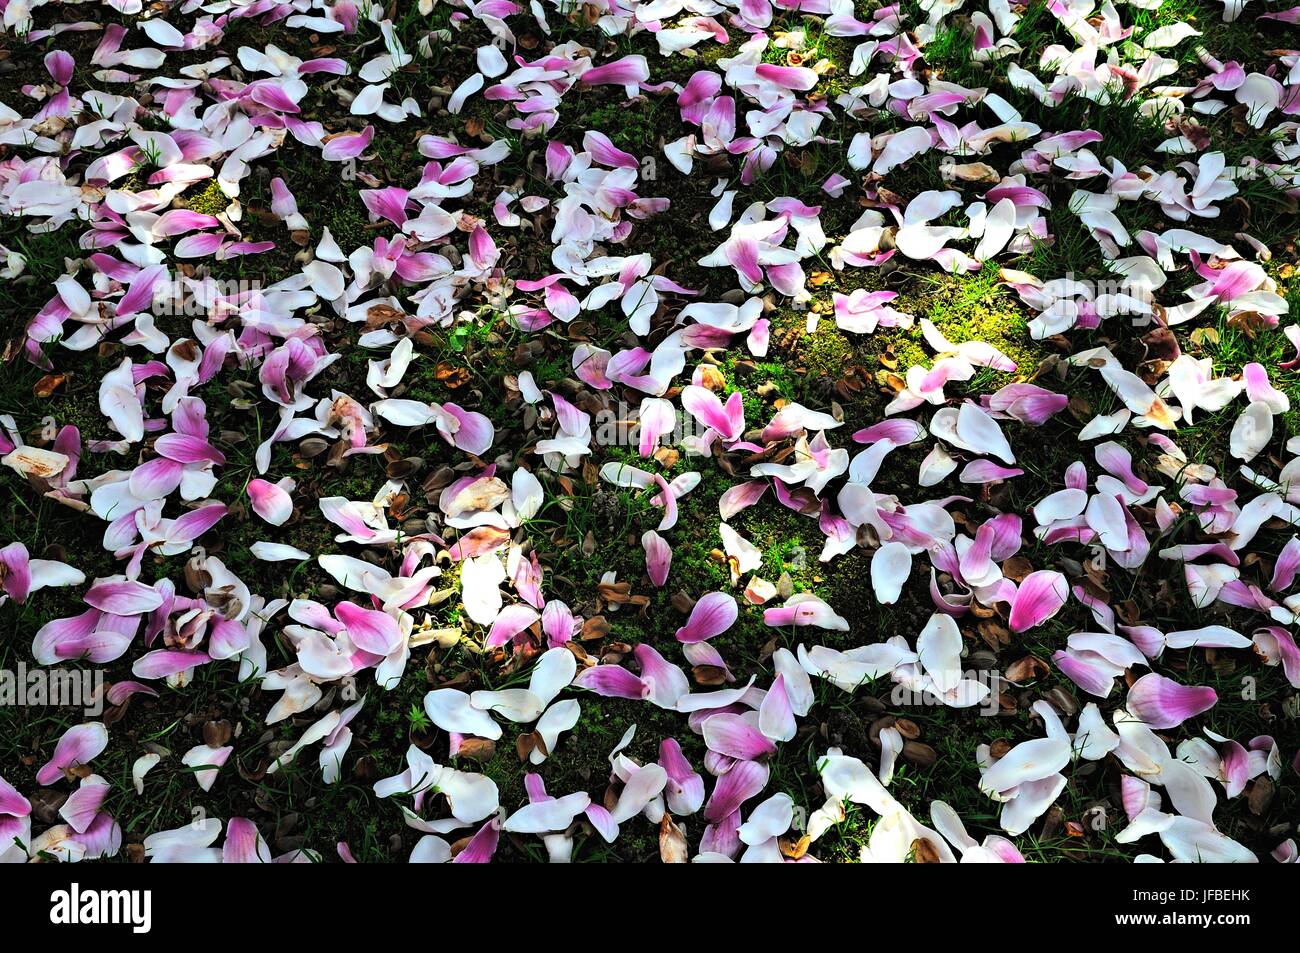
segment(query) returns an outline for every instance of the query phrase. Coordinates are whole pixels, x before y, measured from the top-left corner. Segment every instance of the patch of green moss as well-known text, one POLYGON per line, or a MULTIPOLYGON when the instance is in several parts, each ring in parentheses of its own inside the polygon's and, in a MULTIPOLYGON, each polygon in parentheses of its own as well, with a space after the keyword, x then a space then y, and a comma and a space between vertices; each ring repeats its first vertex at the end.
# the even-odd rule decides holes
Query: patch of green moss
POLYGON ((816 332, 803 338, 801 342, 800 358, 810 374, 835 378, 843 373, 845 364, 853 355, 853 346, 845 336, 836 329, 833 323, 821 322, 816 332))
POLYGON ((187 197, 188 206, 192 211, 202 214, 214 216, 224 213, 230 202, 218 183, 217 179, 213 178, 194 195, 187 197))
POLYGON ((727 378, 726 397, 738 390, 742 393, 742 399, 747 427, 757 427, 765 424, 774 412, 770 402, 778 398, 793 400, 798 396, 797 382, 787 365, 781 362, 767 361, 749 363, 740 355, 730 354, 723 360, 722 367, 727 378))
MULTIPOLYGON (((990 344, 1016 363, 1017 371, 1008 373, 981 369, 973 380, 963 386, 966 391, 995 389, 1019 376, 1031 373, 1048 352, 1046 347, 1030 337, 1027 312, 998 281, 996 268, 988 267, 980 272, 965 276, 943 276, 933 279, 930 288, 916 293, 905 293, 891 303, 896 309, 915 316, 917 321, 910 329, 882 329, 863 341, 861 353, 876 358, 889 370, 902 377, 911 366, 931 367, 938 356, 925 340, 920 323, 921 318, 928 318, 948 341, 955 345, 970 341, 980 341, 990 344)), ((957 393, 962 385, 954 385, 951 390, 957 393)))
POLYGON ((901 377, 905 376, 908 369, 913 366, 929 367, 933 362, 933 357, 921 343, 918 339, 900 334, 888 343, 886 350, 887 357, 897 365, 890 369, 901 377))
POLYGON ((346 255, 358 247, 373 245, 373 237, 367 227, 369 223, 367 216, 359 206, 359 200, 355 203, 341 200, 333 203, 325 223, 335 241, 346 255))
POLYGON ((584 115, 582 121, 585 127, 601 131, 608 136, 615 146, 638 156, 648 151, 655 138, 656 133, 653 110, 644 109, 634 100, 632 104, 614 103, 597 107, 584 115))
POLYGON ((731 57, 737 54, 742 43, 742 39, 736 38, 733 33, 733 37, 728 43, 720 45, 716 44, 709 44, 699 51, 698 55, 692 58, 698 68, 714 67, 722 59, 731 57))

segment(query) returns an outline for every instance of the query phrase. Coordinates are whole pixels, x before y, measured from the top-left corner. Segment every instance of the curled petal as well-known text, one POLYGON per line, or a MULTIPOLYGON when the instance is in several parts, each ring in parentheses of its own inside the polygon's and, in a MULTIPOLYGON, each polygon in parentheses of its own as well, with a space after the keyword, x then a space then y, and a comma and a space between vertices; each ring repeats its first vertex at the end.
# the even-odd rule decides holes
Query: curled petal
POLYGON ((738 615, 738 608, 735 598, 724 592, 715 592, 704 595, 694 606, 686 624, 677 630, 676 637, 679 642, 698 642, 710 639, 726 631, 736 622, 738 615))

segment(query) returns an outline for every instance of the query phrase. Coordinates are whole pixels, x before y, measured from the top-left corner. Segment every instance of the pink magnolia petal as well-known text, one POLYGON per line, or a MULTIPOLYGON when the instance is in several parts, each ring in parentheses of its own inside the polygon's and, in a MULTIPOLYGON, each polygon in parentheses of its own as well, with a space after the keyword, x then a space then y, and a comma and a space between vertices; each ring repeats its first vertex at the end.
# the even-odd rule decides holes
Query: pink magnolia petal
POLYGON ((607 843, 611 843, 618 837, 618 825, 614 821, 608 810, 601 805, 593 803, 586 808, 584 813, 591 825, 607 843))
POLYGON ((1013 600, 1009 620, 1009 624, 1013 632, 1019 633, 1040 625, 1055 615, 1067 601, 1069 594, 1069 585, 1063 574, 1052 570, 1039 570, 1029 574, 1021 583, 1013 600))
POLYGON ((101 779, 87 778, 68 798, 60 809, 58 814, 79 834, 85 833, 90 827, 105 800, 111 792, 111 786, 101 779))
POLYGON ((1108 441, 1095 447, 1095 456, 1098 463, 1110 474, 1123 482, 1129 491, 1139 496, 1147 492, 1148 484, 1140 479, 1133 471, 1132 457, 1128 450, 1119 444, 1112 441, 1108 441))
POLYGON ((141 500, 162 499, 171 494, 180 484, 185 472, 185 465, 179 462, 160 456, 145 462, 132 471, 128 484, 132 495, 141 500))
POLYGON ((1084 691, 1099 698, 1106 698, 1113 689, 1115 680, 1113 669, 1092 664, 1087 660, 1071 654, 1061 649, 1053 654, 1053 661, 1062 672, 1084 691))
POLYGON ((0 577, 3 581, 3 589, 16 603, 24 603, 31 589, 32 580, 30 559, 26 547, 20 542, 14 542, 0 550, 0 577))
POLYGON ((346 133, 335 136, 325 143, 322 149, 322 158, 327 161, 342 161, 360 156, 370 144, 373 138, 375 131, 373 126, 368 126, 359 134, 352 134, 346 133))
POLYGON ((72 727, 65 731, 57 743, 51 759, 36 773, 36 781, 42 785, 50 785, 60 778, 65 769, 85 765, 104 751, 108 743, 108 731, 104 723, 94 722, 72 727))
POLYGON ((520 603, 504 607, 494 621, 484 642, 485 648, 494 648, 508 643, 539 620, 541 615, 531 606, 520 603))
POLYGON ((1292 585, 1300 568, 1300 537, 1293 536, 1283 547, 1277 558, 1269 585, 1269 589, 1277 593, 1283 592, 1292 585))
POLYGON ((542 629, 552 647, 558 647, 570 641, 581 628, 581 620, 575 616, 568 605, 561 600, 551 599, 544 605, 541 615, 542 629))
POLYGON ((350 639, 358 648, 377 655, 386 656, 399 646, 404 637, 396 619, 384 612, 377 610, 365 609, 350 602, 341 602, 334 608, 335 616, 346 628, 350 639))
POLYGON ((155 441, 154 448, 159 455, 183 463, 201 463, 208 462, 222 465, 225 461, 225 456, 201 437, 180 433, 169 433, 161 436, 155 441))
POLYGON ((282 526, 292 515, 293 509, 292 497, 280 485, 259 478, 249 481, 247 491, 254 513, 273 526, 282 526))
POLYGON ((115 706, 123 704, 127 699, 136 694, 143 694, 157 698, 158 692, 152 688, 142 683, 130 680, 124 680, 112 683, 105 696, 109 704, 115 706))
POLYGON ((60 86, 68 86, 72 79, 75 62, 72 56, 65 51, 57 50, 45 55, 44 64, 51 78, 60 86))
POLYGON ((26 817, 30 813, 31 807, 30 801, 18 792, 16 788, 0 776, 0 815, 7 815, 11 817, 26 817))
POLYGON ((573 687, 586 689, 600 696, 639 700, 647 696, 649 689, 641 679, 626 669, 614 664, 602 664, 583 669, 572 682, 573 687))
POLYGON ((696 773, 683 753, 679 743, 671 737, 661 741, 659 763, 665 770, 669 779, 665 791, 668 808, 674 815, 689 815, 694 813, 702 806, 704 799, 704 788, 702 776, 696 773))
POLYGON ((1139 679, 1130 687, 1126 700, 1126 707, 1131 714, 1154 729, 1164 729, 1175 728, 1188 719, 1209 710, 1217 703, 1217 694, 1212 688, 1205 686, 1185 686, 1153 671, 1139 679))
POLYGON ((797 725, 790 698, 785 686, 785 675, 777 676, 759 708, 759 728, 766 737, 778 742, 790 741, 795 736, 797 725))
POLYGON ((646 556, 646 568, 647 574, 655 586, 661 588, 665 585, 670 569, 672 554, 672 550, 663 537, 653 530, 648 530, 642 537, 642 543, 646 556))
POLYGON ((705 819, 713 824, 717 824, 738 810, 744 802, 757 795, 766 787, 769 776, 769 769, 765 764, 749 761, 740 761, 718 780, 705 808, 705 819))
POLYGON ((643 83, 649 80, 650 73, 646 57, 638 54, 633 54, 614 61, 590 68, 581 75, 580 80, 585 85, 602 85, 607 84, 628 86, 643 83))
POLYGON ((131 315, 147 310, 153 300, 156 286, 165 281, 168 273, 165 265, 154 265, 140 271, 130 283, 127 293, 117 303, 117 316, 131 315))
POLYGON ((739 391, 733 393, 725 404, 711 391, 704 387, 692 384, 684 388, 681 395, 683 408, 701 423, 717 432, 725 440, 730 441, 739 438, 744 427, 742 396, 739 391))
POLYGON ((638 451, 641 456, 646 457, 652 456, 662 436, 673 432, 677 422, 675 410, 671 402, 657 398, 646 398, 641 405, 638 418, 639 434, 639 442, 638 451))
POLYGON ((676 637, 679 642, 699 642, 712 638, 728 630, 738 619, 738 606, 734 597, 729 594, 721 592, 714 592, 704 595, 693 607, 686 624, 677 630, 676 637))
POLYGON ((757 503, 766 492, 769 485, 765 480, 754 480, 729 487, 722 495, 719 500, 719 510, 722 518, 725 522, 744 509, 757 503))
POLYGON ((170 677, 211 661, 210 657, 204 652, 193 652, 163 649, 159 649, 142 656, 133 663, 131 671, 135 677, 143 679, 158 679, 170 677))
POLYGON ((233 816, 227 823, 225 840, 222 849, 222 862, 227 864, 270 863, 272 859, 269 847, 253 822, 247 818, 233 816))
POLYGON ((466 410, 453 403, 445 403, 442 408, 458 420, 460 426, 455 435, 454 443, 460 449, 477 456, 484 454, 492 445, 496 433, 490 420, 483 414, 466 410))
POLYGON ((95 584, 86 592, 84 599, 87 604, 102 611, 116 615, 137 615, 155 610, 162 604, 163 596, 156 588, 134 580, 105 580, 95 584))
POLYGON ((773 755, 776 750, 775 744, 741 715, 731 714, 718 714, 707 719, 703 725, 704 740, 710 750, 743 761, 755 761, 773 755))
POLYGON ((1249 779, 1249 753, 1241 744, 1235 741, 1228 741, 1222 754, 1222 770, 1226 796, 1230 799, 1240 795, 1244 790, 1249 779))
POLYGON ((499 817, 494 817, 479 829, 462 850, 453 858, 452 863, 471 863, 476 864, 489 863, 494 855, 498 846, 502 822, 499 817))
POLYGON ((189 235, 177 242, 173 250, 174 257, 184 259, 208 257, 216 253, 221 247, 225 238, 224 232, 203 232, 189 235))
POLYGON ((167 534, 169 539, 176 542, 191 542, 201 536, 210 529, 227 514, 228 508, 223 503, 213 503, 190 511, 177 518, 173 523, 167 534))
POLYGON ((647 643, 640 643, 633 652, 641 669, 642 681, 647 690, 646 699, 662 708, 673 709, 681 697, 689 693, 690 688, 689 681, 680 667, 667 661, 660 653, 647 643))

